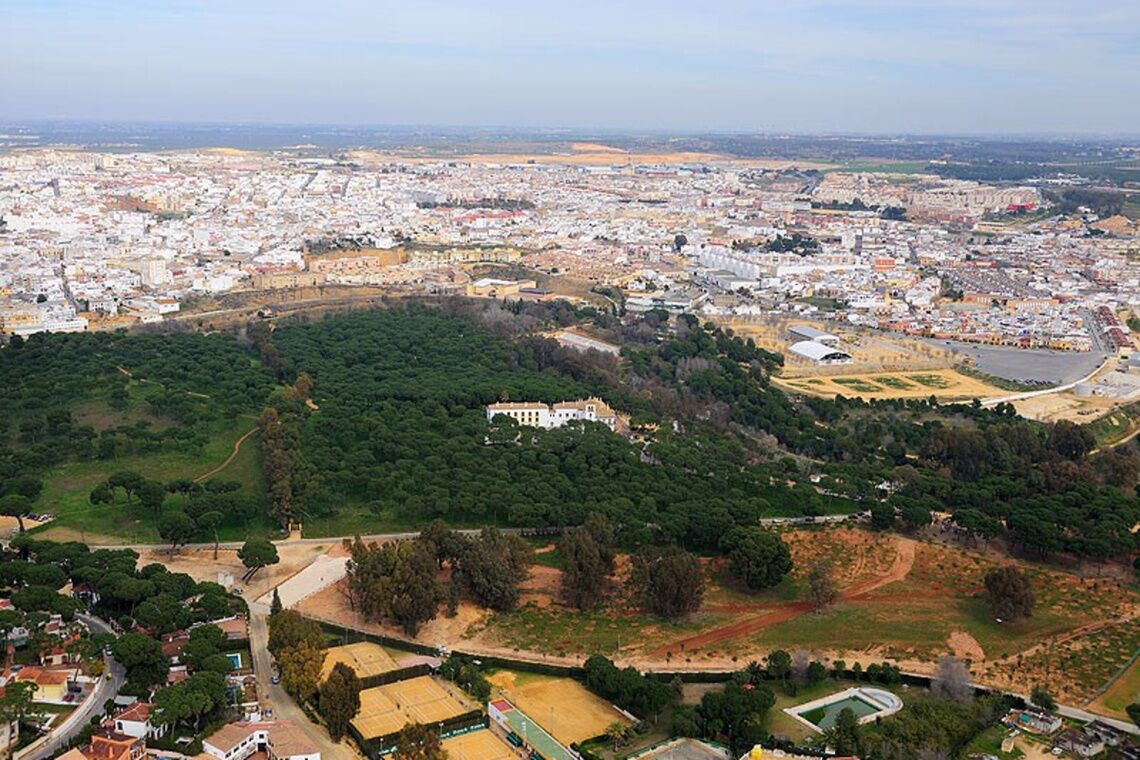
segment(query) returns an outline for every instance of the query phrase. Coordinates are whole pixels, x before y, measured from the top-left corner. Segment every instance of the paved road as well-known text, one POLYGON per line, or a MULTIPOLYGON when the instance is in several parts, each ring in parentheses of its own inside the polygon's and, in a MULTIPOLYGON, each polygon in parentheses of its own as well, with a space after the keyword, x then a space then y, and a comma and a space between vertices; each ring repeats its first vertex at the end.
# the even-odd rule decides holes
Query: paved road
MULTIPOLYGON (((110 656, 106 655, 105 660, 106 668, 104 677, 97 683, 93 692, 83 704, 70 715, 50 733, 50 739, 29 754, 20 756, 20 760, 45 760, 56 754, 89 723, 92 716, 102 712, 105 702, 117 694, 125 679, 125 669, 110 656)), ((110 626, 100 619, 89 615, 80 614, 76 617, 86 624, 92 632, 114 633, 110 626)))
MULTIPOLYGON (((345 539, 355 539, 354 535, 314 538, 291 538, 274 541, 277 546, 307 545, 328 545, 338 543, 345 539)), ((410 540, 418 537, 419 531, 386 533, 361 535, 361 539, 367 542, 410 540)), ((151 550, 170 549, 169 543, 157 544, 114 544, 104 545, 90 544, 90 549, 118 549, 151 550)), ((500 532, 508 534, 526 534, 536 531, 559 532, 561 528, 534 529, 526 528, 511 528, 499 528, 500 532)), ((179 549, 213 549, 214 542, 184 544, 179 549)), ((245 541, 219 542, 219 548, 228 549, 240 549, 245 541)), ((460 529, 455 532, 467 535, 479 535, 480 529, 460 529)))
POLYGON ((302 731, 321 752, 322 760, 359 760, 357 756, 347 742, 335 743, 323 727, 313 723, 280 685, 273 684, 271 678, 273 667, 268 648, 268 621, 269 607, 252 601, 249 605, 250 615, 250 644, 261 702, 272 707, 275 719, 290 721, 302 731))

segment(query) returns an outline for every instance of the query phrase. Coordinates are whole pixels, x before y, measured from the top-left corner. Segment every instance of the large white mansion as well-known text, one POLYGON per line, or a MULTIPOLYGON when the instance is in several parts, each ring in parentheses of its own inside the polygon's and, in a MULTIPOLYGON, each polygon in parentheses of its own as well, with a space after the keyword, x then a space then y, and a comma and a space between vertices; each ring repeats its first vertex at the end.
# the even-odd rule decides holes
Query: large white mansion
POLYGON ((573 420, 584 420, 603 423, 612 430, 615 429, 617 417, 614 411, 602 400, 594 398, 584 400, 561 402, 550 405, 539 402, 507 402, 491 404, 486 407, 486 416, 488 421, 501 414, 513 418, 519 425, 523 425, 548 429, 560 427, 573 420))

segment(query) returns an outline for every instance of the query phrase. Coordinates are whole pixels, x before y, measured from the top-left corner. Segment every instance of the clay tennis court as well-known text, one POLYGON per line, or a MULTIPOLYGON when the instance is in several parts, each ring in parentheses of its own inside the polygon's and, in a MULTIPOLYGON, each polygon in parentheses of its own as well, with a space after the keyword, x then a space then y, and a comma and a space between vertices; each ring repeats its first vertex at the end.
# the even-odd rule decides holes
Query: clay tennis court
POLYGON ((414 678, 364 690, 360 693, 361 707, 352 723, 364 738, 373 738, 397 732, 408 723, 432 724, 464 714, 471 708, 451 695, 438 683, 428 675, 414 678))
POLYGON ((455 736, 442 741, 442 746, 451 760, 517 760, 517 755, 514 750, 491 731, 487 729, 482 729, 455 736))
POLYGON ((337 663, 344 663, 353 669, 358 677, 363 678, 379 675, 398 669, 396 662, 383 648, 373 642, 358 642, 327 649, 319 680, 324 681, 337 663))
POLYGON ((500 693, 550 733, 556 740, 567 746, 601 735, 615 722, 626 725, 630 722, 609 703, 590 692, 579 682, 569 679, 499 671, 489 677, 496 694, 500 693))

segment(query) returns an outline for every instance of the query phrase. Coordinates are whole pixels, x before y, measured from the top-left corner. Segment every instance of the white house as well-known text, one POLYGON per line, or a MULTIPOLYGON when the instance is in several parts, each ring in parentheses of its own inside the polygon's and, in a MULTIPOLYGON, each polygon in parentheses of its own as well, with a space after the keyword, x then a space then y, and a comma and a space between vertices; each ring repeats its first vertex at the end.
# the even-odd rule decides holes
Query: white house
POLYGON ((244 760, 257 752, 265 752, 271 760, 320 760, 321 754, 304 733, 288 721, 228 724, 203 740, 202 747, 204 753, 218 760, 244 760))
POLYGON ((549 429, 560 427, 573 420, 583 420, 603 423, 613 431, 617 420, 615 412, 602 400, 594 398, 584 400, 564 402, 548 405, 538 402, 513 403, 509 402, 491 404, 486 407, 486 416, 488 421, 501 414, 512 418, 520 425, 549 429))
POLYGON ((158 739, 166 734, 169 727, 165 725, 158 725, 152 724, 150 718, 154 710, 154 706, 148 703, 136 702, 116 714, 112 720, 114 730, 122 734, 136 738, 151 739, 158 739))

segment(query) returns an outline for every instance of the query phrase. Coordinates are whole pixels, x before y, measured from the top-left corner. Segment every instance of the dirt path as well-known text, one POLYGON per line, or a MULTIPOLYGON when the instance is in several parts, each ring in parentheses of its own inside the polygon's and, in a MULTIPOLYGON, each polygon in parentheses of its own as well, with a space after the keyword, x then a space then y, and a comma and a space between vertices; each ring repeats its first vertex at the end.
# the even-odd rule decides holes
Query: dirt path
POLYGON ((915 561, 917 543, 914 539, 899 537, 896 541, 896 555, 891 567, 882 575, 870 580, 855 584, 843 590, 842 595, 844 599, 849 599, 863 596, 892 583, 905 579, 912 569, 915 561))
POLYGON ((210 478, 226 468, 236 458, 240 451, 242 444, 255 433, 260 429, 256 426, 243 435, 234 443, 231 453, 223 463, 209 471, 195 477, 193 482, 201 482, 210 478))
MULTIPOLYGON (((810 602, 798 601, 768 605, 769 611, 731 624, 671 643, 644 655, 646 659, 660 658, 669 653, 677 653, 754 634, 767 627, 794 619, 813 610, 810 602)), ((873 601, 866 595, 891 583, 902 580, 909 574, 914 565, 917 542, 912 539, 899 537, 896 542, 896 555, 891 567, 882 575, 870 580, 855 584, 842 591, 841 598, 845 601, 873 601)))

